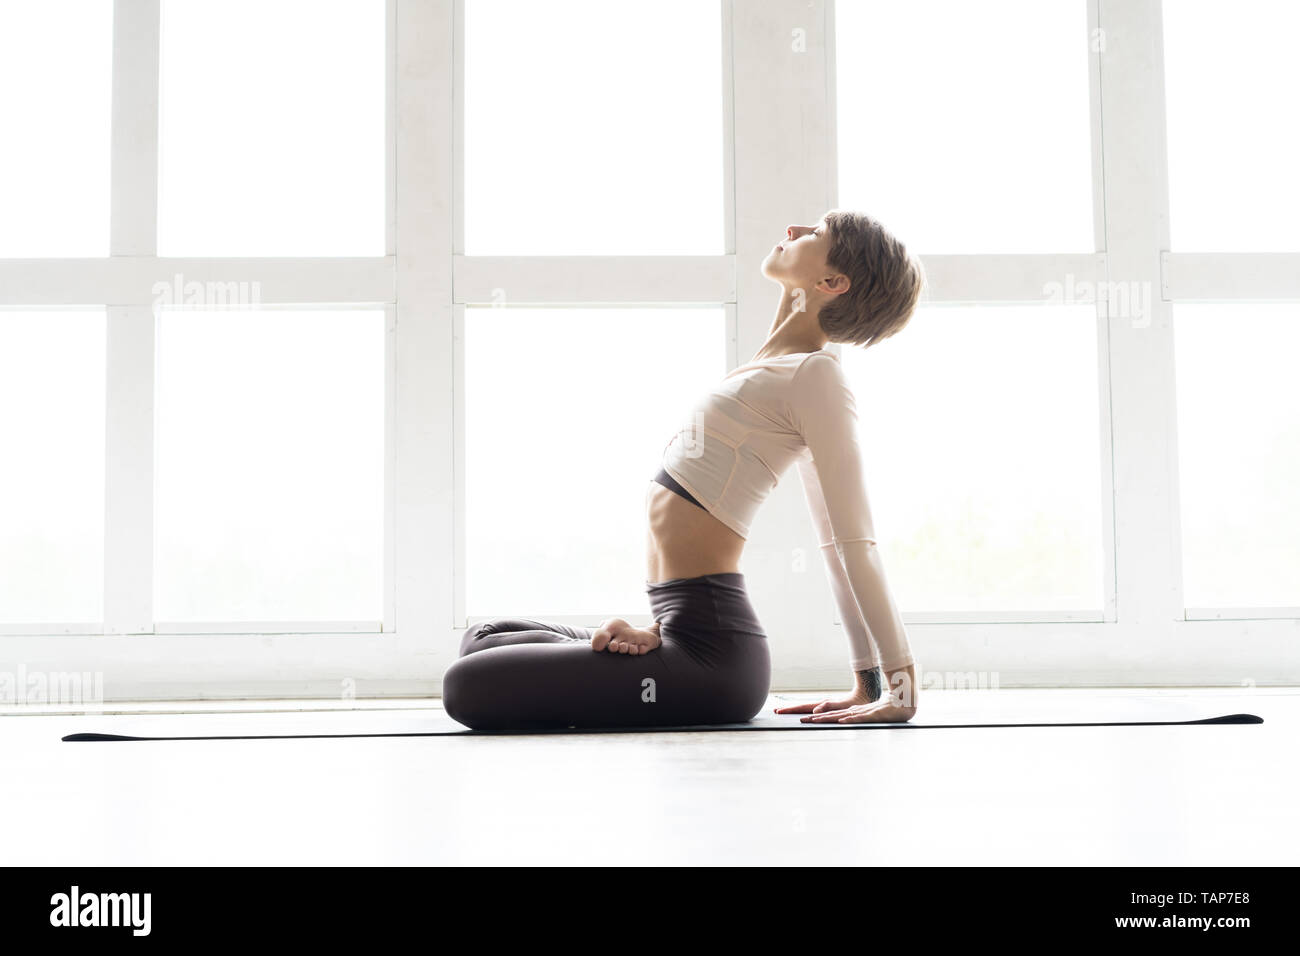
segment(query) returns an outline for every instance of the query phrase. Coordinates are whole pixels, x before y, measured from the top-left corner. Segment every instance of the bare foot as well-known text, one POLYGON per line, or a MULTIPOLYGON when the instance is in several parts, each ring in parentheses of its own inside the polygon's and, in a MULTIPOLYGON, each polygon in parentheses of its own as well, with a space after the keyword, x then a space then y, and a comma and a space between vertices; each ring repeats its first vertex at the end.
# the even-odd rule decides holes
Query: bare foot
POLYGON ((647 629, 635 628, 623 619, 606 619, 593 634, 592 643, 593 650, 634 655, 649 653, 661 645, 658 622, 647 629))

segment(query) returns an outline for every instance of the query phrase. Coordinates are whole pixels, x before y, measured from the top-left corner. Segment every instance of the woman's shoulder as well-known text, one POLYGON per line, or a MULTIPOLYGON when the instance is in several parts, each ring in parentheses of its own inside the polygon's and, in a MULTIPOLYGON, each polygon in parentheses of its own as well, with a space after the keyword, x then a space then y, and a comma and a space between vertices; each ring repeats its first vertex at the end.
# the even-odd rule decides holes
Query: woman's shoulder
POLYGON ((839 358, 832 353, 822 350, 806 355, 791 368, 783 390, 786 416, 794 429, 802 434, 813 424, 826 424, 833 420, 850 419, 856 412, 855 399, 841 366, 839 358))
POLYGON ((846 385, 846 380, 838 355, 823 349, 818 351, 804 354, 801 359, 792 365, 790 373, 790 386, 793 392, 808 392, 814 395, 825 394, 828 389, 834 392, 846 385))

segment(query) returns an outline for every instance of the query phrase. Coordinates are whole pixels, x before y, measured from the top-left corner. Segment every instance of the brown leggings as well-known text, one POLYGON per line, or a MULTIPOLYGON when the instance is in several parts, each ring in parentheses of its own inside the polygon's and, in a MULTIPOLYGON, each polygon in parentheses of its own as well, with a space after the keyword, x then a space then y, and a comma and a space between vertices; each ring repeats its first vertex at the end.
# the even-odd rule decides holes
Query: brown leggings
POLYGON ((443 675, 443 702, 447 715, 475 730, 676 726, 747 722, 761 710, 769 692, 770 660, 767 639, 749 600, 741 572, 728 572, 646 584, 654 620, 660 623, 661 646, 648 653, 634 656, 591 650, 592 629, 531 619, 501 618, 475 623, 465 633, 458 658, 443 675))

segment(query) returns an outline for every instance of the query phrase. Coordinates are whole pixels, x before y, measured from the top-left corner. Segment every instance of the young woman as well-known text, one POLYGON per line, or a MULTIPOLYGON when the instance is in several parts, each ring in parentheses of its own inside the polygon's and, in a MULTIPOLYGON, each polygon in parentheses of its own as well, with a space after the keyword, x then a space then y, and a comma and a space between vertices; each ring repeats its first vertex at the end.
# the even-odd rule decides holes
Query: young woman
POLYGON ((458 658, 444 674, 443 699, 447 715, 474 729, 494 730, 581 727, 677 726, 745 722, 755 717, 769 695, 770 661, 766 637, 751 605, 739 563, 754 514, 790 464, 796 464, 835 600, 850 643, 855 689, 841 698, 776 709, 812 722, 906 722, 917 713, 915 662, 883 572, 866 493, 854 395, 828 342, 868 347, 902 330, 915 310, 925 281, 919 262, 879 222, 861 213, 831 210, 815 226, 793 226, 762 262, 762 272, 781 286, 781 298, 767 340, 750 361, 734 370, 696 406, 691 421, 670 441, 647 495, 647 588, 654 624, 639 629, 616 617, 593 629, 535 620, 503 618, 477 623, 466 630, 458 658))

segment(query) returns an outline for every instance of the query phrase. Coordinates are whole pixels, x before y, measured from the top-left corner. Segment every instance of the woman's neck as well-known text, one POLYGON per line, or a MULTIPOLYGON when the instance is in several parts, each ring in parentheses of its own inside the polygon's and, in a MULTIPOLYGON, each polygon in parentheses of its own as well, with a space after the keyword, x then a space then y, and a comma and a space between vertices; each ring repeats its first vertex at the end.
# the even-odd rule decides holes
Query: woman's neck
POLYGON ((752 359, 758 361, 783 355, 821 350, 829 341, 818 324, 815 312, 808 312, 806 299, 796 297, 791 290, 784 288, 767 339, 752 359))

